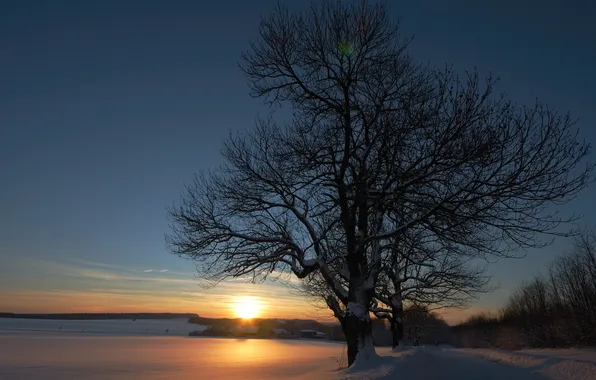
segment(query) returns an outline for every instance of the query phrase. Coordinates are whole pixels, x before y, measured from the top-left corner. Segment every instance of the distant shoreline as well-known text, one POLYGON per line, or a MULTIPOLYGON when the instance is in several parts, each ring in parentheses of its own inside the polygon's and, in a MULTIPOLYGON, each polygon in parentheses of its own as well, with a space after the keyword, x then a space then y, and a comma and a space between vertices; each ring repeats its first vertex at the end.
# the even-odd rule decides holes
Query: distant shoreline
POLYGON ((188 313, 67 313, 45 314, 13 313, 0 313, 0 318, 25 319, 38 319, 61 320, 112 320, 117 319, 121 320, 134 319, 183 319, 198 318, 198 314, 188 313))
POLYGON ((170 335, 142 332, 138 333, 132 332, 120 332, 98 331, 62 330, 60 331, 56 330, 28 328, 0 328, 0 333, 40 333, 64 336, 72 335, 79 336, 87 336, 91 335, 96 336, 102 336, 145 337, 177 337, 186 338, 188 335, 170 335))

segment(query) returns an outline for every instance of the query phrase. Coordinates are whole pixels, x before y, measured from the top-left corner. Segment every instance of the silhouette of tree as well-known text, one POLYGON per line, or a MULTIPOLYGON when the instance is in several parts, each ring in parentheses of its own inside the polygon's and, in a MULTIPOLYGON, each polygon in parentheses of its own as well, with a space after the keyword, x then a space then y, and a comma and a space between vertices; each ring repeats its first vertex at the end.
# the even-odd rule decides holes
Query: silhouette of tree
MULTIPOLYGON (((403 236, 398 239, 392 239, 393 243, 382 255, 383 265, 376 283, 374 300, 370 310, 378 318, 387 319, 390 323, 390 329, 392 333, 392 344, 395 348, 404 337, 404 321, 407 310, 424 310, 431 312, 445 308, 459 308, 467 306, 470 300, 479 294, 493 290, 488 285, 489 277, 485 275, 485 268, 473 262, 473 259, 478 258, 476 252, 451 250, 447 247, 437 245, 436 240, 423 236, 424 231, 417 231, 416 236, 403 236)), ((297 286, 298 294, 307 295, 315 306, 329 308, 341 322, 346 309, 329 289, 324 279, 318 273, 310 275, 297 286)), ((337 268, 330 264, 330 270, 337 272, 337 268)), ((345 279, 338 275, 341 279, 345 284, 345 279)))
POLYGON ((433 234, 439 243, 458 249, 469 248, 487 255, 503 255, 517 248, 545 244, 537 233, 556 233, 560 223, 570 220, 548 210, 547 205, 565 203, 586 186, 592 167, 578 168, 590 147, 577 141, 571 119, 539 104, 530 108, 519 108, 502 97, 492 96, 492 78, 482 82, 475 73, 461 79, 450 70, 435 70, 416 64, 405 52, 408 40, 400 37, 398 25, 390 20, 385 5, 331 1, 312 6, 308 12, 291 13, 281 5, 260 23, 260 37, 243 56, 241 66, 250 83, 253 96, 263 98, 269 105, 283 104, 293 111, 292 121, 282 127, 272 119, 258 120, 254 129, 230 137, 223 146, 224 165, 215 170, 197 175, 184 191, 181 204, 169 210, 173 228, 167 239, 170 252, 197 260, 200 275, 217 282, 230 277, 250 277, 254 282, 283 271, 303 278, 316 273, 323 278, 346 335, 349 365, 374 357, 370 313, 384 258, 395 240, 418 228, 433 234))
POLYGON ((375 290, 375 302, 371 310, 377 317, 389 319, 392 335, 392 344, 394 349, 404 337, 404 324, 405 310, 424 310, 429 312, 444 308, 458 308, 467 306, 470 300, 479 294, 492 290, 488 285, 489 277, 485 275, 485 268, 471 262, 477 256, 469 250, 461 251, 445 246, 436 244, 436 239, 422 234, 426 231, 417 231, 417 235, 393 240, 393 245, 384 259, 383 266, 375 290))

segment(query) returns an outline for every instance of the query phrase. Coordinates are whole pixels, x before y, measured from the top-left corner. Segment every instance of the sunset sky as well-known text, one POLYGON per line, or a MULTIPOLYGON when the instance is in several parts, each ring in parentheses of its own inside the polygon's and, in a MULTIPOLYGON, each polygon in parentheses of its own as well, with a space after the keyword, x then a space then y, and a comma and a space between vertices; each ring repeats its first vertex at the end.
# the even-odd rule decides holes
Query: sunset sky
MULTIPOLYGON (((243 279, 225 282, 210 290, 200 286, 193 263, 166 253, 163 235, 169 231, 165 208, 178 200, 183 185, 196 171, 218 165, 221 141, 230 131, 250 128, 258 112, 268 112, 258 99, 250 99, 245 79, 237 66, 241 52, 248 48, 249 39, 256 36, 260 15, 273 9, 277 0, 195 1, 31 1, 11 0, 2 2, 0 14, 0 302, 0 311, 23 312, 191 312, 214 317, 232 317, 239 297, 253 297, 261 302, 261 317, 329 319, 330 312, 317 309, 282 283, 247 285, 243 279)), ((449 63, 459 70, 478 68, 483 74, 491 71, 501 78, 498 91, 506 91, 513 100, 532 104, 536 98, 579 119, 580 136, 596 144, 596 28, 593 22, 595 6, 589 1, 456 1, 432 0, 394 3, 392 13, 402 15, 402 32, 416 36, 410 48, 415 58, 440 66, 449 63)), ((446 317, 453 323, 471 312, 499 308, 519 282, 541 271, 570 242, 560 239, 552 247, 528 252, 526 259, 500 261, 489 268, 500 289, 475 301, 471 310, 450 312, 446 317)), ((584 213, 583 225, 596 226, 594 186, 561 211, 584 213)), ((292 10, 307 5, 306 1, 289 1, 292 10)))

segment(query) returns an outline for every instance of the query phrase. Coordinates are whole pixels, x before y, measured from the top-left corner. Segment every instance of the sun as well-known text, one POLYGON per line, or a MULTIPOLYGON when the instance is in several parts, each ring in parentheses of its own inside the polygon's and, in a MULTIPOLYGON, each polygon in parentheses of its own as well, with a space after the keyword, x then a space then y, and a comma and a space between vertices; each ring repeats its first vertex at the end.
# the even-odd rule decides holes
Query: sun
POLYGON ((239 297, 235 302, 234 310, 236 314, 239 318, 246 319, 251 319, 256 317, 259 315, 260 307, 260 303, 256 298, 252 297, 239 297))

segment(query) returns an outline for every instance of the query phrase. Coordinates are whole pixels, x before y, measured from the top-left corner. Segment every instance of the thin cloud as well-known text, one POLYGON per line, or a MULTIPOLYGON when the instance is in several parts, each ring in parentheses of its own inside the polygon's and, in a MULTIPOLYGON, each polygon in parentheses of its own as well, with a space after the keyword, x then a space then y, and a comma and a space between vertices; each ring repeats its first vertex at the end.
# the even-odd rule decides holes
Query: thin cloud
POLYGON ((26 293, 26 289, 16 289, 7 292, 0 288, 0 305, 9 305, 12 310, 28 310, 35 313, 39 309, 45 312, 73 310, 95 312, 114 307, 117 312, 132 309, 147 311, 153 311, 156 305, 169 310, 180 310, 181 307, 202 314, 218 317, 227 317, 234 314, 227 305, 234 300, 234 295, 239 295, 259 297, 269 308, 262 312, 263 316, 287 317, 292 316, 296 317, 301 316, 304 310, 311 310, 312 306, 289 289, 284 283, 266 281, 259 285, 247 284, 252 278, 231 279, 220 283, 214 289, 209 281, 197 277, 196 273, 164 269, 151 269, 113 268, 108 264, 84 262, 67 263, 34 259, 27 262, 32 267, 55 281, 51 288, 26 293), (43 302, 39 300, 61 298, 58 304, 43 302), (209 306, 217 303, 223 306, 215 310, 209 306), (64 278, 68 278, 68 282, 64 283, 64 278))
POLYGON ((135 271, 133 270, 125 267, 121 265, 102 263, 74 258, 72 258, 68 260, 68 261, 74 264, 78 264, 79 266, 83 266, 87 267, 92 266, 99 267, 116 270, 120 271, 133 272, 135 271))

